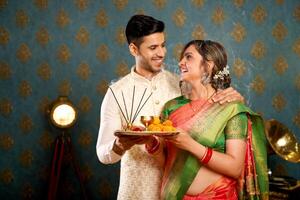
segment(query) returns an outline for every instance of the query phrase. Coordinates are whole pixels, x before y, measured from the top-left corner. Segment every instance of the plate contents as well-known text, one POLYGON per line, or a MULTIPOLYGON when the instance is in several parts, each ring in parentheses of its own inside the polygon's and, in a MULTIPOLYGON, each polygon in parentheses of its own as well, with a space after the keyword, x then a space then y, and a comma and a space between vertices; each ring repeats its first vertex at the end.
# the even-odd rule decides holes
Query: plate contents
MULTIPOLYGON (((173 127, 172 121, 169 120, 161 121, 159 117, 157 116, 151 117, 150 115, 151 120, 147 121, 147 123, 144 122, 145 127, 133 125, 127 126, 122 129, 124 130, 118 130, 113 133, 117 136, 125 135, 138 136, 147 136, 151 135, 162 136, 170 136, 179 134, 175 127, 173 127)), ((141 116, 141 121, 142 119, 146 117, 142 117, 141 116)))
POLYGON ((176 129, 173 125, 172 121, 168 120, 166 120, 162 122, 159 117, 154 117, 153 121, 150 124, 147 129, 149 131, 176 131, 176 129))

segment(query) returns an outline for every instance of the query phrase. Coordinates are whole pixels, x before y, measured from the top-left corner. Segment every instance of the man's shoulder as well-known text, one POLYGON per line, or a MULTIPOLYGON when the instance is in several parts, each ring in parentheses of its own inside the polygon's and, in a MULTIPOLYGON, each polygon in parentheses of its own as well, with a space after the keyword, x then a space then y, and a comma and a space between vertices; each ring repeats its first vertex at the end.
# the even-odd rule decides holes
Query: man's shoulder
POLYGON ((168 79, 174 79, 175 81, 179 81, 179 75, 174 73, 167 70, 164 70, 163 72, 168 79))
POLYGON ((123 77, 122 77, 116 81, 111 84, 110 87, 113 89, 118 89, 125 86, 130 81, 131 77, 130 73, 128 74, 123 77))

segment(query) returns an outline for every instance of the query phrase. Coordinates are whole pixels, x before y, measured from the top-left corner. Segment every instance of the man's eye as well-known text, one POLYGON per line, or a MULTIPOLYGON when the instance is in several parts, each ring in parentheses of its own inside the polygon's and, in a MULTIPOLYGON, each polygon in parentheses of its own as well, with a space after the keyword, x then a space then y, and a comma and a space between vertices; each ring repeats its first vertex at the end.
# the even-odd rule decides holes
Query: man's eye
POLYGON ((150 50, 155 50, 155 47, 150 47, 150 50))

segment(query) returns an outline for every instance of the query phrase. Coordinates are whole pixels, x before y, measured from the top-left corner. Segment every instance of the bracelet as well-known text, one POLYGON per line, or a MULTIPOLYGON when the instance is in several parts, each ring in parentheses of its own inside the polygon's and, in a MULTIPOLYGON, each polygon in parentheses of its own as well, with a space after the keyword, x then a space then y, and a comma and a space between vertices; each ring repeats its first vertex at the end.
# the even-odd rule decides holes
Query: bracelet
POLYGON ((202 164, 207 164, 210 160, 212 156, 213 151, 212 148, 207 147, 205 152, 203 156, 200 161, 202 164))
POLYGON ((147 151, 149 154, 153 154, 159 149, 160 143, 158 139, 156 137, 154 143, 151 148, 150 146, 149 148, 149 145, 145 144, 145 147, 147 151))
POLYGON ((205 149, 205 151, 201 159, 200 160, 201 163, 206 156, 208 151, 208 150, 207 146, 205 149))

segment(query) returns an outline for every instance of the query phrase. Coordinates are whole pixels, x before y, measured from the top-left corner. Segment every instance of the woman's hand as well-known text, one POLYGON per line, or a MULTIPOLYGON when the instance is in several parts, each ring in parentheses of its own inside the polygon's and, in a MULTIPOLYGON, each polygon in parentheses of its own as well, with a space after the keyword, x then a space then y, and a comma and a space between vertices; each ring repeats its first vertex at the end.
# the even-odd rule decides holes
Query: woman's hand
POLYGON ((193 138, 186 132, 182 130, 179 130, 177 129, 180 133, 176 135, 172 136, 164 136, 164 139, 167 141, 172 143, 178 148, 189 151, 189 150, 194 142, 195 142, 193 138))

